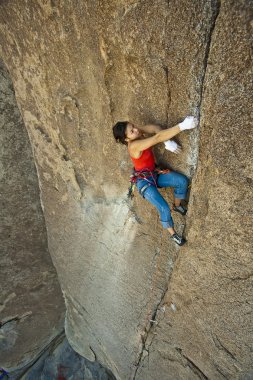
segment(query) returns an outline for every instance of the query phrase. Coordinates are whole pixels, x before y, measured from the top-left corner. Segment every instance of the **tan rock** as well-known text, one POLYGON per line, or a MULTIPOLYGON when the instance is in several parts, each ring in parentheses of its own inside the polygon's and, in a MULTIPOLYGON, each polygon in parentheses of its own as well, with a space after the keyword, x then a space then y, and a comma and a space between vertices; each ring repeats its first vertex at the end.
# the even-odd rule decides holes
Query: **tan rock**
POLYGON ((7 369, 22 368, 37 357, 41 352, 63 329, 65 309, 62 295, 55 269, 48 251, 47 238, 45 222, 40 202, 40 191, 30 143, 27 133, 15 100, 15 95, 9 74, 2 62, 0 60, 0 83, 1 89, 0 102, 0 152, 1 172, 0 191, 1 213, 0 223, 1 235, 1 273, 0 280, 1 284, 0 301, 0 367, 7 369))
POLYGON ((191 202, 187 222, 188 243, 181 251, 164 301, 165 313, 158 313, 158 327, 154 330, 156 334, 148 347, 149 355, 140 366, 136 379, 154 379, 159 361, 160 379, 193 379, 197 378, 220 379, 250 379, 253 373, 252 360, 252 244, 251 240, 252 218, 252 161, 250 157, 252 141, 251 112, 253 96, 252 85, 252 63, 250 57, 250 31, 249 26, 253 10, 249 2, 222 2, 212 35, 204 84, 204 90, 201 109, 201 118, 198 169, 192 185, 191 202))
MULTIPOLYGON (((249 117, 244 104, 250 105, 248 45, 251 8, 248 2, 223 1, 219 12, 219 2, 161 1, 91 2, 62 3, 29 1, 25 6, 16 1, 1 4, 0 37, 3 58, 11 73, 22 114, 32 142, 38 171, 51 255, 56 266, 67 307, 66 333, 74 349, 91 360, 96 359, 111 369, 118 379, 175 379, 216 378, 237 376, 251 370, 249 315, 237 309, 228 317, 227 298, 233 303, 249 292, 250 274, 250 257, 247 250, 240 246, 241 238, 247 244, 249 225, 237 227, 237 221, 248 195, 244 190, 245 182, 235 164, 239 156, 246 174, 251 163, 243 147, 245 136, 238 132, 248 124, 249 117), (161 227, 156 211, 138 196, 132 205, 126 201, 127 181, 131 166, 126 149, 116 145, 112 138, 111 125, 119 119, 129 119, 137 123, 155 122, 169 127, 191 113, 201 116, 198 170, 192 186, 187 227, 188 245, 179 252, 169 240, 161 227), (232 267, 236 276, 248 276, 237 289, 230 278, 232 267), (233 115, 235 103, 238 112, 227 125, 228 111, 233 115), (231 144, 235 144, 235 159, 228 155, 231 144), (241 324, 239 338, 235 340, 234 329, 241 324), (179 254, 171 283, 170 278, 175 261, 179 254), (238 235, 232 239, 235 228, 239 228, 238 235), (240 64, 232 53, 237 50, 240 64), (233 44, 230 35, 238 36, 233 44), (243 349, 236 347, 244 340, 243 349)), ((156 149, 159 162, 166 162, 191 176, 195 171, 198 154, 198 132, 183 133, 179 138, 185 150, 180 158, 163 152, 163 147, 156 149)), ((184 230, 184 218, 175 217, 177 229, 184 230)))

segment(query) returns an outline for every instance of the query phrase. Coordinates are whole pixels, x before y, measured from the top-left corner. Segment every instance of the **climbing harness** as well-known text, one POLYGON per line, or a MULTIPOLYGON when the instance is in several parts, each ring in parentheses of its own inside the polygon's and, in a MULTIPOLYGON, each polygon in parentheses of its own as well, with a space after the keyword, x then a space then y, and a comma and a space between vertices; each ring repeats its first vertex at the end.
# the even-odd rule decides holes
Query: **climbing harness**
POLYGON ((140 179, 146 180, 147 182, 139 191, 142 196, 144 196, 144 193, 149 186, 154 185, 157 187, 157 178, 159 174, 166 174, 172 171, 169 169, 165 169, 155 168, 154 172, 149 170, 144 169, 140 171, 133 170, 132 174, 130 176, 130 186, 128 190, 128 198, 133 198, 137 180, 140 179), (152 178, 150 181, 150 177, 152 178))

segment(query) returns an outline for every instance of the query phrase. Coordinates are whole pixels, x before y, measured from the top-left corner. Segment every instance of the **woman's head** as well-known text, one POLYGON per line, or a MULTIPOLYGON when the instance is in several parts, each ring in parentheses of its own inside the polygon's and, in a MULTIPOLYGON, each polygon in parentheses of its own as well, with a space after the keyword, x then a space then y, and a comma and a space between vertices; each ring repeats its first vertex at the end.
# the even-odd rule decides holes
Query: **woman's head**
POLYGON ((116 141, 126 145, 127 144, 126 137, 126 131, 128 122, 126 121, 118 121, 113 127, 113 134, 116 141))
POLYGON ((113 127, 113 131, 114 137, 116 141, 126 145, 129 141, 134 140, 139 137, 141 133, 140 132, 138 128, 137 128, 131 123, 127 121, 122 121, 124 122, 117 122, 113 127))

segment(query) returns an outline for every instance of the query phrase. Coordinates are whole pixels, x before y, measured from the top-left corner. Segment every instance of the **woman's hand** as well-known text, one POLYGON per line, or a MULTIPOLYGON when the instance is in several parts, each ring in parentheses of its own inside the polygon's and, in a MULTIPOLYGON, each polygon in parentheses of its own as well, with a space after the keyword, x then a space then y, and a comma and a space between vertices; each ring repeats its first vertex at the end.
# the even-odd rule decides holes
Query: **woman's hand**
POLYGON ((187 116, 184 120, 184 121, 178 124, 180 129, 180 131, 186 130, 188 129, 192 129, 196 127, 198 122, 198 120, 192 116, 187 116))
POLYGON ((164 142, 165 146, 165 149, 174 153, 177 154, 181 152, 181 148, 176 142, 172 140, 169 140, 164 142))

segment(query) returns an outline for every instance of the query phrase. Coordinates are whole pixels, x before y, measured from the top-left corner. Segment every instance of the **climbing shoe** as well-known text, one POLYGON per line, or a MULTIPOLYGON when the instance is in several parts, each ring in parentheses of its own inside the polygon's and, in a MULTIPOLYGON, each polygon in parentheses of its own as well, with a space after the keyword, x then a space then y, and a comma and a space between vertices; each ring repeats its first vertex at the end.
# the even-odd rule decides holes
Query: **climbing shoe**
POLYGON ((178 206, 173 205, 173 210, 181 214, 181 215, 185 215, 187 213, 187 209, 183 206, 182 205, 178 206))
POLYGON ((185 240, 182 236, 181 238, 177 233, 174 233, 171 237, 171 239, 175 242, 180 246, 181 246, 186 243, 186 238, 185 240))

